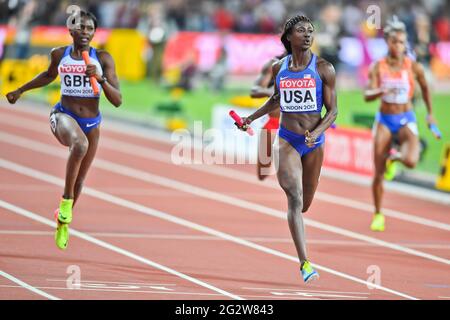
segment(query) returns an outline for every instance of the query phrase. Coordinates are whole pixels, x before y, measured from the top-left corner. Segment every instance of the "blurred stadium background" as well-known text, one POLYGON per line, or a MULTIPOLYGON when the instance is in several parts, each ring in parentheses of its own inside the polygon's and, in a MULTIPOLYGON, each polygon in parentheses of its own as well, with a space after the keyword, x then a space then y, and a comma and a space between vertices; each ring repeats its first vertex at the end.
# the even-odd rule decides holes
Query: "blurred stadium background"
MULTIPOLYGON (((92 45, 107 50, 113 55, 121 82, 124 104, 119 110, 115 110, 103 99, 103 114, 169 130, 184 128, 192 129, 195 120, 201 120, 204 129, 213 127, 223 129, 229 126, 226 110, 233 107, 243 113, 261 105, 264 100, 252 99, 248 96, 253 81, 265 62, 284 50, 278 36, 286 18, 299 13, 307 14, 315 23, 316 37, 313 50, 334 64, 338 75, 338 130, 330 134, 326 163, 328 167, 369 175, 372 169, 370 131, 379 102, 367 103, 363 101, 362 89, 366 83, 368 66, 386 53, 386 46, 382 37, 382 26, 395 13, 407 26, 410 55, 424 64, 432 88, 434 112, 444 137, 437 142, 425 126, 426 110, 420 96, 420 90, 416 90, 415 105, 423 148, 420 164, 414 171, 404 169, 400 179, 427 184, 450 190, 450 170, 443 170, 449 162, 450 114, 450 0, 402 1, 358 1, 354 0, 320 1, 290 0, 228 0, 108 1, 0 0, 0 88, 2 95, 22 84, 47 67, 51 47, 69 45, 71 41, 66 25, 68 5, 75 4, 92 12, 98 17, 99 27, 92 45), (381 28, 371 28, 367 22, 372 13, 370 5, 379 6, 381 28)), ((59 85, 56 80, 50 87, 25 94, 27 99, 53 105, 59 98, 59 85)))

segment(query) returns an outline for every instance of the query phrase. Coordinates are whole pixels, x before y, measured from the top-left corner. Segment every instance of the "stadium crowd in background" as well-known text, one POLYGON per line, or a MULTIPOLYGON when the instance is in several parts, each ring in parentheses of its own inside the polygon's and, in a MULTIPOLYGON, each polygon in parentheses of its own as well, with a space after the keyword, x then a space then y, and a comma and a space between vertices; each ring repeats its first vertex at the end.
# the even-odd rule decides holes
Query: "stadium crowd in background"
MULTIPOLYGON (((16 31, 13 46, 4 48, 8 57, 23 59, 33 54, 30 50, 31 27, 44 25, 57 26, 65 26, 68 15, 67 8, 72 4, 76 4, 94 13, 98 19, 100 28, 112 29, 125 28, 137 30, 147 38, 148 48, 143 54, 147 65, 146 76, 160 84, 164 70, 168 66, 163 62, 167 43, 179 31, 210 32, 240 34, 252 34, 279 35, 284 21, 294 14, 304 14, 310 17, 316 27, 316 38, 313 50, 332 63, 338 72, 339 86, 343 88, 361 88, 366 85, 369 64, 384 55, 386 50, 381 26, 394 14, 406 25, 409 55, 424 65, 428 79, 438 87, 437 91, 447 91, 450 78, 450 58, 446 53, 450 46, 450 1, 442 0, 423 0, 411 2, 406 0, 392 1, 342 0, 321 0, 317 1, 295 0, 178 0, 156 1, 135 0, 127 1, 111 1, 99 0, 95 1, 17 0, 0 0, 0 25, 13 27, 16 31), (366 22, 372 13, 369 9, 373 5, 378 6, 380 13, 379 28, 369 28, 366 22)), ((223 71, 214 83, 214 90, 223 87, 223 71)), ((181 71, 185 75, 195 74, 199 67, 188 65, 187 72, 181 71)), ((188 80, 180 85, 187 89, 192 87, 188 80)), ((5 58, 2 54, 3 48, 0 48, 0 59, 5 58)), ((213 73, 212 67, 207 69, 208 73, 213 73)), ((232 73, 228 68, 225 75, 232 73)))
MULTIPOLYGON (((299 12, 299 8, 313 20, 318 30, 318 40, 325 56, 329 59, 337 54, 337 41, 342 36, 357 36, 367 15, 366 10, 369 5, 378 5, 383 13, 381 24, 394 13, 406 24, 410 45, 415 48, 419 59, 425 63, 429 60, 428 45, 435 41, 450 41, 450 2, 445 0, 399 1, 381 1, 347 0, 326 1, 286 0, 184 0, 150 1, 139 0, 123 1, 100 1, 75 1, 79 5, 84 6, 98 17, 99 25, 105 28, 137 28, 148 34, 152 27, 160 25, 168 35, 179 30, 200 31, 228 31, 248 33, 279 33, 283 23, 290 14, 299 12)), ((41 1, 31 0, 1 0, 0 5, 0 24, 11 24, 24 29, 24 25, 65 25, 67 17, 66 9, 73 2, 50 0, 41 1)), ((381 35, 381 30, 363 30, 367 36, 381 35)), ((23 32, 17 41, 25 41, 27 32, 23 32)))

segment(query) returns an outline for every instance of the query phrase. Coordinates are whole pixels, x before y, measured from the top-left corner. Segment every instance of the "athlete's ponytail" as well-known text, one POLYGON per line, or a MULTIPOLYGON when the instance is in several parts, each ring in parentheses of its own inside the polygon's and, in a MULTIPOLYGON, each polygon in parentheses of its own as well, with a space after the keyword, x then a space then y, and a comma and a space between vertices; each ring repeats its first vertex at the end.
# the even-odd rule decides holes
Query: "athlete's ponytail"
POLYGON ((406 28, 405 24, 402 21, 401 22, 395 14, 390 21, 387 21, 387 23, 384 29, 383 30, 385 39, 389 38, 390 35, 394 32, 401 32, 406 34, 406 28))

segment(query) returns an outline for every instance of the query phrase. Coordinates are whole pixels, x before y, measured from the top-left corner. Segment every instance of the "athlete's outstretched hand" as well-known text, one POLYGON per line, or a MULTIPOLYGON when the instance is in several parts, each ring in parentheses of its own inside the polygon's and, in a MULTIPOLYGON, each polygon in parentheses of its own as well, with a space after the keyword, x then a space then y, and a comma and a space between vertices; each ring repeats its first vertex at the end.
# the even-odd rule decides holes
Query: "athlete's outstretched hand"
POLYGON ((426 120, 427 120, 427 124, 430 126, 432 124, 436 124, 436 121, 432 115, 427 115, 426 120))
POLYGON ((22 93, 19 89, 17 89, 13 91, 6 94, 6 97, 9 103, 14 104, 20 97, 22 93))
POLYGON ((432 115, 428 115, 426 119, 427 119, 427 123, 429 128, 432 132, 435 138, 437 139, 441 139, 442 135, 437 125, 436 121, 432 115))
POLYGON ((248 128, 252 121, 252 120, 247 117, 242 117, 242 121, 243 125, 241 126, 238 125, 236 121, 235 124, 239 130, 246 131, 247 131, 248 128))
POLYGON ((310 148, 314 147, 314 146, 316 143, 317 138, 317 134, 313 134, 315 133, 308 131, 310 130, 306 130, 305 133, 305 144, 310 148))

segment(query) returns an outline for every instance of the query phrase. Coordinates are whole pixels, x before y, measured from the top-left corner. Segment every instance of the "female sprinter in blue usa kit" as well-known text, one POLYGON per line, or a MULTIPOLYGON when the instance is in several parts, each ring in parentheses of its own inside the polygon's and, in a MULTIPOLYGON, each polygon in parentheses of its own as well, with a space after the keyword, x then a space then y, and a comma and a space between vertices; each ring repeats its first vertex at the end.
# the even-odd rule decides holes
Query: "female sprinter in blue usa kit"
POLYGON ((51 52, 51 60, 48 69, 18 89, 7 94, 8 101, 13 104, 19 99, 23 92, 36 88, 43 87, 51 83, 59 74, 61 79, 61 100, 52 110, 50 116, 50 126, 55 137, 63 145, 69 147, 69 156, 66 167, 65 187, 59 207, 55 213, 57 224, 55 239, 56 245, 63 250, 67 248, 69 236, 69 230, 68 226, 72 220, 72 209, 81 192, 82 186, 97 149, 100 131, 101 115, 99 111, 99 95, 95 96, 88 77, 94 76, 99 85, 100 93, 102 88, 106 97, 114 106, 119 107, 122 101, 118 80, 113 59, 108 52, 90 47, 90 43, 97 28, 97 21, 94 15, 88 12, 80 11, 79 23, 69 30, 74 42, 71 46, 54 48, 51 52), (88 50, 91 63, 86 66, 82 58, 82 52, 88 50))
POLYGON ((239 128, 244 131, 252 121, 280 107, 281 115, 280 127, 274 148, 275 163, 278 169, 277 174, 278 180, 287 197, 288 203, 288 222, 298 255, 300 263, 300 269, 303 279, 306 283, 320 277, 307 258, 304 224, 302 214, 307 211, 311 204, 318 184, 324 153, 325 130, 329 128, 337 117, 337 109, 335 85, 335 71, 333 65, 312 53, 311 48, 313 41, 314 27, 309 18, 299 15, 288 20, 285 24, 281 40, 288 53, 286 57, 273 65, 273 78, 275 82, 274 93, 261 108, 248 117, 243 119, 243 126, 239 128), (326 114, 322 119, 321 115, 322 104, 326 106, 326 114))

